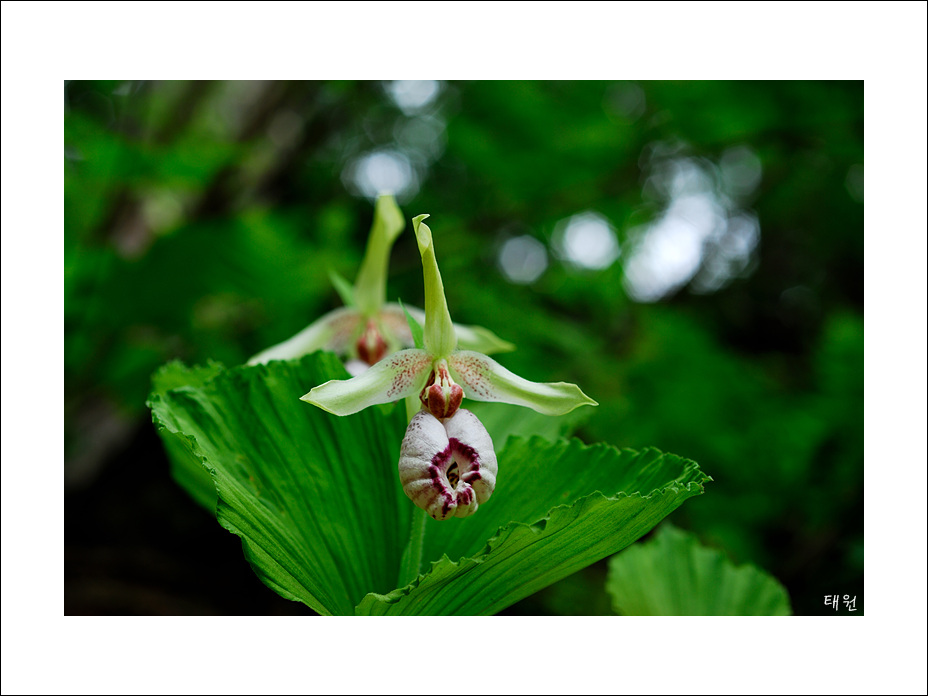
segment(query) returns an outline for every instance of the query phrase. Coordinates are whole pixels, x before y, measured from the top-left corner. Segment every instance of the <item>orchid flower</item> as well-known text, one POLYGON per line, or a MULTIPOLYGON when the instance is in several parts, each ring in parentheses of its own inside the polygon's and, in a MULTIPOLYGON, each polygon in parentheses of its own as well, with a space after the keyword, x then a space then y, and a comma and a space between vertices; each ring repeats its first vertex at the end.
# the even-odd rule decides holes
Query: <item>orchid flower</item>
MULTIPOLYGON (((386 356, 404 347, 413 347, 414 341, 402 306, 396 303, 386 303, 386 278, 390 251, 395 240, 406 226, 401 212, 392 196, 383 194, 377 198, 374 218, 364 257, 354 287, 334 273, 332 279, 346 306, 331 311, 289 339, 261 352, 250 359, 247 364, 267 363, 271 360, 296 358, 316 350, 328 350, 347 358, 346 367, 351 374, 359 374, 386 356)), ((462 345, 487 353, 513 350, 514 346, 482 327, 458 325, 457 329, 462 345)), ((418 308, 406 306, 405 310, 421 324, 426 314, 418 308)))
POLYGON ((422 222, 429 215, 421 215, 412 220, 423 265, 425 292, 425 321, 422 347, 402 350, 381 360, 361 375, 348 380, 332 380, 314 388, 301 399, 341 417, 371 406, 417 396, 422 409, 412 418, 401 447, 399 473, 406 495, 436 520, 468 516, 490 497, 496 482, 497 460, 489 434, 474 414, 459 407, 464 397, 480 401, 496 401, 525 406, 547 415, 562 415, 582 405, 598 405, 575 385, 566 383, 535 383, 517 376, 481 352, 458 348, 459 332, 451 321, 429 227, 422 222))

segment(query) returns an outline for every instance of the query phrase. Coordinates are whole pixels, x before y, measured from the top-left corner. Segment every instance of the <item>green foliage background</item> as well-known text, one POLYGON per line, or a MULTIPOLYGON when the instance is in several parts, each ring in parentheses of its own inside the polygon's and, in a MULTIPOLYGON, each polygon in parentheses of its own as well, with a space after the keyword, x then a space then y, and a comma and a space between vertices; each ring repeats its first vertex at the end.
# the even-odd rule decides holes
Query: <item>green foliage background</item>
MULTIPOLYGON (((527 379, 575 382, 600 403, 577 432, 583 440, 639 449, 652 446, 699 462, 715 482, 674 514, 673 521, 739 563, 752 562, 784 583, 796 614, 820 614, 825 594, 856 594, 859 616, 863 606, 863 82, 445 82, 424 107, 402 109, 402 89, 378 82, 66 82, 64 124, 65 243, 66 613, 290 613, 304 610, 273 595, 250 574, 238 543, 174 484, 144 403, 153 371, 172 358, 204 364, 211 359, 232 365, 293 334, 339 302, 328 270, 353 278, 362 256, 373 209, 352 178, 358 162, 374 151, 404 157, 418 184, 398 196, 405 217, 428 212, 454 321, 484 325, 519 347, 500 361, 527 379), (695 226, 706 203, 727 230, 756 224, 756 241, 709 234, 698 239, 699 267, 656 298, 637 297, 628 268, 646 236, 681 209, 695 226), (612 226, 621 255, 604 269, 580 268, 562 256, 564 220, 591 210, 612 226), (548 266, 533 283, 513 283, 498 261, 507 241, 525 235, 544 245, 548 266)), ((509 613, 611 613, 603 561, 519 603, 509 613)), ((387 297, 422 306, 421 267, 410 225, 394 246, 387 297)), ((675 236, 674 250, 690 242, 675 236)))

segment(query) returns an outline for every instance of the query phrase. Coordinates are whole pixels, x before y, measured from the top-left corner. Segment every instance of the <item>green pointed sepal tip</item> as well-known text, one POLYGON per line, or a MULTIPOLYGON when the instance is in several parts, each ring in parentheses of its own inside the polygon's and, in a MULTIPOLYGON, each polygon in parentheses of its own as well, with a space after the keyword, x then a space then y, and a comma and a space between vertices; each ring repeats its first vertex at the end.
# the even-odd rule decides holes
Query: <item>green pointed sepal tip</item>
POLYGON ((392 195, 382 194, 377 198, 372 226, 370 231, 365 255, 356 279, 353 295, 356 305, 364 316, 372 316, 382 307, 386 300, 386 283, 389 258, 393 243, 405 227, 405 220, 392 195))
POLYGON ((450 317, 444 292, 443 285, 434 250, 433 240, 430 228, 423 221, 430 215, 424 214, 413 218, 413 226, 422 259, 425 291, 425 311, 426 317, 424 330, 425 334, 424 339, 425 348, 438 358, 449 356, 457 347, 457 338, 454 325, 450 317))

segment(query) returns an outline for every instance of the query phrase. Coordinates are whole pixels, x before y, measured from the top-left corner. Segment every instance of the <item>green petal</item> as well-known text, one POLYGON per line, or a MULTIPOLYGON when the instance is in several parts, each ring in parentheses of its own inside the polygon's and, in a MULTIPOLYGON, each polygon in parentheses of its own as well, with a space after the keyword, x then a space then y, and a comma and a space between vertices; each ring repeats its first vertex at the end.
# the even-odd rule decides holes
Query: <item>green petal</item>
POLYGON ((343 416, 355 413, 373 405, 393 402, 422 391, 434 358, 427 352, 408 348, 385 358, 360 375, 348 380, 331 380, 314 388, 300 399, 336 415, 343 416))
MULTIPOLYGON (((500 338, 490 330, 480 326, 454 323, 458 347, 462 349, 487 354, 502 352, 510 352, 515 350, 515 345, 500 338)), ((425 312, 418 308, 404 304, 405 308, 413 318, 421 324, 425 325, 425 312)), ((394 305, 389 304, 384 306, 384 311, 394 305)))
POLYGON ((470 351, 457 351, 447 359, 453 377, 464 387, 466 397, 479 401, 496 401, 528 407, 547 415, 563 415, 582 405, 599 405, 587 396, 576 385, 562 382, 554 383, 535 383, 519 377, 485 355, 470 351))
POLYGON ((361 328, 361 317, 356 309, 344 307, 329 312, 300 332, 289 339, 265 350, 249 359, 248 364, 262 364, 274 360, 284 360, 296 358, 317 350, 327 350, 340 354, 346 353, 361 328))
POLYGON ((346 279, 333 269, 329 269, 329 277, 343 304, 348 307, 356 307, 354 295, 354 288, 346 279))
POLYGON ((415 348, 424 349, 424 341, 423 322, 420 320, 413 317, 400 301, 399 304, 405 315, 407 320, 408 329, 415 348))
POLYGON ((429 215, 420 215, 413 219, 413 225, 422 259, 425 291, 425 348, 438 358, 447 357, 457 347, 457 339, 454 325, 451 320, 437 263, 430 228, 422 222, 429 215))
POLYGON ((358 308, 365 317, 372 317, 385 302, 387 270, 391 248, 395 240, 405 227, 405 221, 393 197, 389 195, 382 195, 377 199, 372 227, 369 235, 367 248, 356 281, 353 296, 358 308))

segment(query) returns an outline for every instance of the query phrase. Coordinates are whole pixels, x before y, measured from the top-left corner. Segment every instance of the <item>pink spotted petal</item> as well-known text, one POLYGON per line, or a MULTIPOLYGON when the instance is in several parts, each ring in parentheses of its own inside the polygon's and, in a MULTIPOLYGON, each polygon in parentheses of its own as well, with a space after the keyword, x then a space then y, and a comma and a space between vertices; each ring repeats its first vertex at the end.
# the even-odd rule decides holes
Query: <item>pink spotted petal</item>
POLYGON ((393 402, 421 392, 429 375, 433 358, 426 351, 410 349, 395 353, 385 358, 361 374, 348 380, 331 380, 314 388, 301 399, 339 416, 350 415, 372 405, 393 402))
POLYGON ((456 381, 463 385, 466 397, 479 401, 495 401, 529 407, 545 415, 563 415, 582 405, 598 405, 595 401, 586 396, 576 385, 562 382, 554 383, 535 383, 516 375, 485 355, 471 351, 461 350, 452 354, 447 360, 452 375, 456 381))

